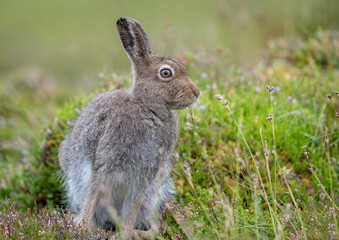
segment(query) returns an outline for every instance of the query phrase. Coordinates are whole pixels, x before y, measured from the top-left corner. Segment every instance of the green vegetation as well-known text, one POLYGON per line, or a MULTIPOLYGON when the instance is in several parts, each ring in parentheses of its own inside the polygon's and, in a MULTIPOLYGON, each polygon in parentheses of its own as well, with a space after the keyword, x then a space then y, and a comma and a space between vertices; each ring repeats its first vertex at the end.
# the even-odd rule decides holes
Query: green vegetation
MULTIPOLYGON (((187 65, 191 78, 195 79, 203 93, 199 102, 194 108, 193 121, 189 111, 181 111, 180 118, 181 128, 175 160, 177 164, 173 173, 178 192, 178 197, 173 205, 169 206, 162 230, 162 237, 175 239, 216 238, 222 239, 229 237, 241 239, 253 237, 258 239, 269 238, 301 238, 330 239, 337 231, 337 203, 338 185, 337 162, 339 139, 338 126, 339 96, 335 92, 335 79, 338 79, 338 34, 333 32, 320 32, 316 36, 298 44, 282 40, 271 44, 270 58, 257 64, 252 70, 230 66, 224 69, 224 65, 228 60, 223 49, 216 49, 213 55, 206 54, 203 60, 195 55, 179 56, 187 65), (289 50, 282 55, 280 46, 283 42, 289 50), (315 56, 327 56, 326 60, 320 60, 315 56), (328 41, 328 46, 318 48, 328 41)), ((59 144, 72 126, 83 106, 100 91, 118 88, 127 84, 128 78, 116 75, 107 81, 95 94, 69 103, 58 112, 56 120, 45 129, 40 140, 29 157, 23 173, 14 174, 1 191, 2 196, 7 195, 15 206, 26 207, 41 206, 53 207, 62 204, 62 196, 57 175, 57 150, 59 144)))
MULTIPOLYGON (((35 54, 20 48, 13 32, 0 39, 0 45, 8 44, 0 59, 0 208, 0 239, 103 239, 112 233, 99 230, 88 230, 73 225, 64 204, 57 162, 58 146, 70 130, 85 105, 100 92, 129 86, 130 80, 128 61, 116 38, 111 42, 112 34, 107 32, 117 17, 127 15, 134 17, 142 22, 157 52, 174 55, 185 64, 191 77, 203 92, 193 111, 193 117, 188 109, 179 112, 180 129, 176 154, 173 159, 176 164, 173 174, 177 192, 176 201, 168 206, 158 239, 336 239, 339 233, 338 217, 339 95, 339 32, 324 30, 316 31, 317 27, 337 29, 336 1, 295 1, 282 4, 283 11, 277 10, 271 1, 263 1, 262 5, 248 1, 212 2, 210 7, 196 0, 196 14, 187 16, 194 20, 201 16, 200 20, 190 24, 191 30, 185 32, 183 13, 189 11, 190 5, 169 8, 178 11, 177 18, 162 10, 167 6, 159 3, 157 12, 149 9, 141 15, 137 10, 143 6, 132 6, 116 3, 119 15, 112 17, 104 5, 96 5, 84 0, 79 15, 84 21, 72 22, 72 14, 78 5, 66 5, 61 2, 46 9, 48 14, 35 18, 49 20, 49 14, 57 18, 61 11, 67 11, 63 22, 70 22, 59 39, 43 22, 29 27, 40 34, 17 33, 22 37, 27 37, 27 46, 36 50, 35 54), (70 50, 59 51, 67 37, 81 36, 82 40, 70 50), (96 44, 113 50, 110 57, 93 48, 96 44), (85 38, 87 32, 105 33, 106 38, 96 39, 92 36, 85 38), (154 23, 154 18, 171 21, 165 27, 154 23), (55 39, 62 41, 59 47, 51 50, 55 39), (102 10, 101 18, 87 18, 91 13, 97 17, 102 10), (74 62, 73 67, 64 60, 69 58, 74 62), (317 14, 319 9, 325 9, 325 15, 317 14), (268 46, 260 58, 256 57, 263 49, 268 46), (95 86, 91 94, 82 94, 95 86), (272 36, 286 36, 272 41, 272 36), (108 19, 113 19, 105 25, 99 25, 108 19), (210 29, 208 37, 202 29, 210 29), (44 42, 39 48, 35 40, 44 42), (20 52, 26 56, 19 61, 20 52), (51 55, 45 61, 47 52, 51 55)), ((2 9, 14 9, 14 3, 3 3, 2 9)), ((55 19, 50 22, 53 27, 60 26, 55 19)), ((19 26, 23 16, 13 22, 19 26)), ((27 3, 27 12, 35 8, 27 3)), ((4 17, 11 21, 11 15, 4 13, 4 17)), ((1 21, 0 30, 8 26, 1 21)), ((28 14, 19 9, 24 17, 28 14)))

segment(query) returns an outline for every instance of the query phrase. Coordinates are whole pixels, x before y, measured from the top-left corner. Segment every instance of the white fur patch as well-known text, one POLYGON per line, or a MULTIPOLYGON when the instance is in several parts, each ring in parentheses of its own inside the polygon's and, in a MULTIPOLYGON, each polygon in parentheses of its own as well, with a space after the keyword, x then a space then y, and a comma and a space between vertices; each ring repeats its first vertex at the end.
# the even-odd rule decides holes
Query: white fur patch
POLYGON ((74 169, 69 174, 67 181, 68 187, 69 187, 68 196, 71 207, 75 209, 81 209, 84 203, 87 193, 88 190, 92 172, 91 167, 91 163, 88 161, 84 161, 79 164, 75 167, 71 169, 74 169))

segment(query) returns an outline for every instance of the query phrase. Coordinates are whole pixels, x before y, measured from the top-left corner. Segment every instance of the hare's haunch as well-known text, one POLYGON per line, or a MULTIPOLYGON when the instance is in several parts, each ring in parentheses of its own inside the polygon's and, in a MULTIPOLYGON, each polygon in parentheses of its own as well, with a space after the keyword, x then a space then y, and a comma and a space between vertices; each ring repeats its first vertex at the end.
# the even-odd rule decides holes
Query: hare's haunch
POLYGON ((174 59, 156 55, 152 51, 146 34, 139 22, 130 18, 120 18, 117 22, 117 27, 121 42, 132 64, 133 81, 130 88, 106 92, 99 95, 89 103, 77 120, 73 130, 62 143, 59 152, 59 163, 65 178, 65 186, 69 207, 74 214, 78 223, 83 221, 89 225, 99 226, 105 229, 110 229, 117 225, 121 224, 125 238, 131 238, 136 234, 141 237, 147 237, 153 232, 157 232, 160 225, 161 213, 165 207, 165 203, 171 199, 174 192, 174 186, 170 175, 172 166, 171 157, 176 144, 178 124, 175 110, 185 108, 194 103, 200 95, 199 90, 189 77, 184 66, 174 59))

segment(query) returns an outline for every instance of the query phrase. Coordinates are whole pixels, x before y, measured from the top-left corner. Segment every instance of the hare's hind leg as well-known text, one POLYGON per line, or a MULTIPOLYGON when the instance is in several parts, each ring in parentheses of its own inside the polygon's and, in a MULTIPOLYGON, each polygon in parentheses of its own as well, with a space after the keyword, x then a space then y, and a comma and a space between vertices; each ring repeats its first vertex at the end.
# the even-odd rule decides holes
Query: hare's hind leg
POLYGON ((96 178, 95 175, 93 175, 89 185, 89 189, 82 209, 79 218, 79 223, 80 225, 83 221, 88 227, 92 226, 95 226, 94 220, 94 216, 98 205, 99 200, 101 196, 100 187, 96 178))
POLYGON ((138 215, 138 213, 142 205, 143 199, 144 201, 145 195, 143 189, 140 190, 142 191, 135 193, 137 194, 132 194, 128 197, 124 203, 121 213, 122 214, 121 218, 121 222, 123 226, 122 237, 122 239, 131 239, 136 236, 135 235, 135 227, 138 215))
POLYGON ((137 230, 134 230, 134 234, 141 238, 145 238, 147 239, 151 238, 155 238, 158 233, 161 226, 162 218, 162 214, 165 208, 167 202, 171 201, 172 197, 174 193, 172 180, 170 177, 166 177, 160 180, 156 179, 153 183, 148 189, 147 193, 144 198, 143 202, 139 210, 136 225, 137 230))

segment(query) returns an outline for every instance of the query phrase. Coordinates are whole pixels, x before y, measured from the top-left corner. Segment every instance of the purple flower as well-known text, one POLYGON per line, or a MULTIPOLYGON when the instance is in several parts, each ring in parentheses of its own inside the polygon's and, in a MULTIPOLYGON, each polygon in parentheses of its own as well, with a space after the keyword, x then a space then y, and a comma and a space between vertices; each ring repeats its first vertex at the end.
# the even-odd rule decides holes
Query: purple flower
POLYGON ((199 111, 205 110, 203 109, 207 108, 203 105, 200 105, 202 106, 199 106, 198 110, 199 108, 199 111))
POLYGON ((207 78, 208 76, 209 75, 205 72, 201 74, 202 79, 203 78, 207 78))
POLYGON ((46 131, 50 136, 52 134, 52 130, 51 129, 47 129, 46 131))
POLYGON ((23 158, 22 160, 24 164, 25 163, 27 162, 27 158, 23 158))
POLYGON ((210 89, 212 87, 209 85, 210 84, 206 85, 206 89, 210 89))
POLYGON ((81 110, 78 108, 76 108, 75 111, 79 114, 81 114, 81 110))
POLYGON ((299 199, 295 199, 297 200, 295 201, 300 203, 302 201, 299 199))
POLYGON ((292 96, 288 96, 287 99, 289 101, 290 101, 294 98, 292 96))
POLYGON ((74 125, 74 123, 73 122, 67 121, 67 125, 71 127, 75 126, 74 125))

